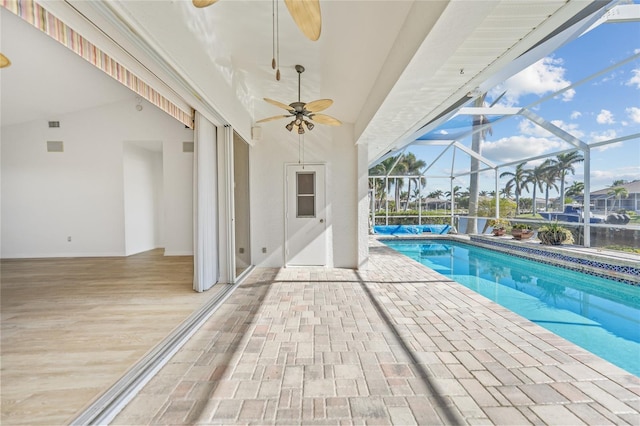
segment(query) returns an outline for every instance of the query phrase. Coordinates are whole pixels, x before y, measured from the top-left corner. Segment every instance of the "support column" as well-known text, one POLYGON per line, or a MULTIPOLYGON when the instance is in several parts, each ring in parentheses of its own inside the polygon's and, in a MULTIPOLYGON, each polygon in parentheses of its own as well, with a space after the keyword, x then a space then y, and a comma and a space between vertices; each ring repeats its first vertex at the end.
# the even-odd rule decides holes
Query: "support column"
POLYGON ((358 175, 357 184, 358 205, 357 236, 357 264, 359 270, 364 270, 368 268, 369 249, 368 245, 369 233, 368 219, 369 217, 368 213, 369 209, 368 196, 369 192, 368 185, 368 146, 365 144, 357 144, 357 171, 358 175))
POLYGON ((499 208, 499 179, 498 168, 494 168, 495 174, 495 213, 494 217, 497 219, 500 215, 499 208))
POLYGON ((584 222, 583 233, 583 241, 584 247, 591 247, 590 236, 590 218, 591 214, 590 205, 590 149, 587 147, 583 148, 584 156, 584 196, 583 200, 584 206, 584 217, 583 224, 584 222))

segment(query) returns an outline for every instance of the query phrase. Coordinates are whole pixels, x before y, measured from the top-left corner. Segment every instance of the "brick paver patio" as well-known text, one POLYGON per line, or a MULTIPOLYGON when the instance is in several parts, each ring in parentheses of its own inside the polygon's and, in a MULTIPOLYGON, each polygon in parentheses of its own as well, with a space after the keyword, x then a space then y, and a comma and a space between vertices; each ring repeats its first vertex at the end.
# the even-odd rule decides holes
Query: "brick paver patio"
POLYGON ((391 424, 402 425, 463 424, 640 424, 640 379, 620 369, 469 290, 373 241, 368 271, 311 268, 257 269, 114 420, 113 424, 391 424))

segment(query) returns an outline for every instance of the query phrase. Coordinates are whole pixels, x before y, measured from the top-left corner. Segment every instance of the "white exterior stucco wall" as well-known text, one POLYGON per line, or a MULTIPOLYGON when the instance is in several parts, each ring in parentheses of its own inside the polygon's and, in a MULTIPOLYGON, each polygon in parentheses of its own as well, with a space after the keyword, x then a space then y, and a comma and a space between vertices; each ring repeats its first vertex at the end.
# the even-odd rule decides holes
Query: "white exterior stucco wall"
MULTIPOLYGON (((304 162, 309 163, 326 163, 327 243, 327 266, 356 268, 358 263, 357 230, 358 217, 357 184, 357 151, 353 138, 353 125, 344 124, 339 127, 332 127, 317 125, 314 130, 306 133, 304 143, 304 162)), ((282 126, 271 124, 262 126, 262 138, 254 144, 250 163, 251 177, 251 208, 252 258, 255 266, 274 267, 284 267, 284 243, 285 225, 284 210, 285 198, 284 164, 298 163, 302 156, 297 134, 287 132, 282 126), (266 253, 261 252, 266 247, 266 253)))

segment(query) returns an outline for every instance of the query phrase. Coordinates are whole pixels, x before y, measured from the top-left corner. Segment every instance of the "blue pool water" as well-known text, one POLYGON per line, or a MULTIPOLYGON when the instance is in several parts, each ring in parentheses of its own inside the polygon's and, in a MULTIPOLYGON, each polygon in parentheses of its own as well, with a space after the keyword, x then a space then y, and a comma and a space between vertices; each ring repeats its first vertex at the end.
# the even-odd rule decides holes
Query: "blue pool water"
POLYGON ((383 242, 390 247, 518 314, 622 368, 640 377, 640 287, 622 283, 561 268, 458 242, 393 240, 383 242))

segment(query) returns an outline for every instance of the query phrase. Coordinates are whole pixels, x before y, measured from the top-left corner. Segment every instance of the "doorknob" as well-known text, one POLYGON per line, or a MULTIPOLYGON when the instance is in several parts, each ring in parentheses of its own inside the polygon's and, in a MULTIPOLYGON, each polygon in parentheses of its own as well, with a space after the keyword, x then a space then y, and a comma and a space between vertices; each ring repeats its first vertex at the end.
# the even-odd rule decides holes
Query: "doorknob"
POLYGON ((320 219, 320 223, 324 223, 324 219, 320 219))

